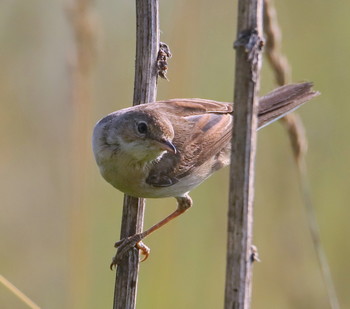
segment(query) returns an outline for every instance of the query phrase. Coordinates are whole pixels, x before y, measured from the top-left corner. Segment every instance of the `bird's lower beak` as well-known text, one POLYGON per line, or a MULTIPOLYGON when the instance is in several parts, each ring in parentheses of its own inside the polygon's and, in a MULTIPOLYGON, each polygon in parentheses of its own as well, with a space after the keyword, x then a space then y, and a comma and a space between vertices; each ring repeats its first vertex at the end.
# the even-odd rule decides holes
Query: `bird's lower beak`
POLYGON ((177 151, 175 146, 170 141, 166 140, 162 140, 158 143, 160 143, 162 149, 169 152, 176 154, 177 151))

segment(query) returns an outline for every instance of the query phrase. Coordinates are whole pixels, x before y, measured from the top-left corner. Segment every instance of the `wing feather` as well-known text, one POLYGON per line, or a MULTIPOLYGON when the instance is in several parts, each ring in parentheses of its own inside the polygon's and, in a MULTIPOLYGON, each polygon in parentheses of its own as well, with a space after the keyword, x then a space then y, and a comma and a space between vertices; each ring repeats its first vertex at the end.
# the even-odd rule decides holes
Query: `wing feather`
POLYGON ((170 120, 173 125, 174 131, 174 136, 173 143, 177 150, 177 154, 166 153, 157 164, 156 168, 151 169, 149 176, 146 182, 154 186, 169 186, 177 182, 182 178, 190 174, 192 170, 206 162, 210 162, 212 157, 219 153, 224 148, 228 145, 231 137, 232 119, 232 103, 223 103, 214 101, 198 99, 176 99, 172 100, 153 103, 152 105, 156 104, 157 112, 170 120))

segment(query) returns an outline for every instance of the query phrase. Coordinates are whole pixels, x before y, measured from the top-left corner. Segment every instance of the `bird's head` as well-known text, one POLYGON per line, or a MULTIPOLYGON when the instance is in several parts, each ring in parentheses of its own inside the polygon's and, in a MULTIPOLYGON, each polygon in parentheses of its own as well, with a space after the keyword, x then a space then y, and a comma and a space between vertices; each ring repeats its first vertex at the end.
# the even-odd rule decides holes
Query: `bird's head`
POLYGON ((126 155, 137 161, 142 162, 152 161, 162 156, 163 152, 169 152, 176 153, 176 149, 172 142, 174 135, 173 127, 167 118, 154 111, 144 109, 128 108, 108 115, 97 123, 94 130, 93 141, 93 147, 97 162, 99 157, 110 156, 121 154, 126 155))

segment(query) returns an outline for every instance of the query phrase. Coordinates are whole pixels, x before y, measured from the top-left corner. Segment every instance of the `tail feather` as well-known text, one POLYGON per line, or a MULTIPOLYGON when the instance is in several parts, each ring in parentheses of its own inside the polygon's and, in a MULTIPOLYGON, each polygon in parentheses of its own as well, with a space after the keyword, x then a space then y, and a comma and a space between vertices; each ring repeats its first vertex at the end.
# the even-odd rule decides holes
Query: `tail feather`
POLYGON ((287 114, 293 111, 314 97, 321 93, 312 90, 313 83, 307 82, 306 83, 292 84, 286 85, 276 89, 270 93, 265 96, 260 98, 259 104, 258 119, 258 129, 262 128, 275 121, 281 118, 287 114))

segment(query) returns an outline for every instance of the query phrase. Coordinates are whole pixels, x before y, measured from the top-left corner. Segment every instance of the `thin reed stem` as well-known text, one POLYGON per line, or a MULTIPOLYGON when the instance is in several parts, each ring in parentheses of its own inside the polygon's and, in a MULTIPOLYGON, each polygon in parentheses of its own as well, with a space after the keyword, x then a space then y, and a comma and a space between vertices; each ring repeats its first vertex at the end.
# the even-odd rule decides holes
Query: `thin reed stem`
MULTIPOLYGON (((158 0, 136 0, 136 55, 133 105, 156 101, 158 71, 156 65, 159 46, 159 29, 158 0)), ((117 266, 113 307, 115 309, 132 309, 136 308, 137 287, 138 283, 139 263, 139 252, 136 248, 129 251, 128 253, 117 266)), ((142 232, 143 227, 145 204, 145 200, 131 197, 125 196, 124 200, 121 231, 120 239, 142 232)))

